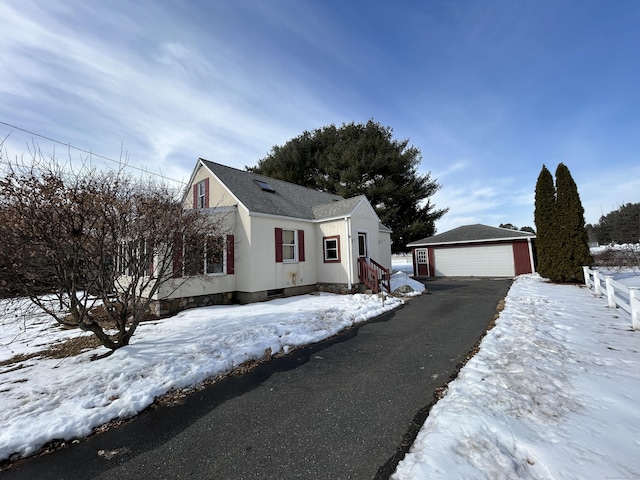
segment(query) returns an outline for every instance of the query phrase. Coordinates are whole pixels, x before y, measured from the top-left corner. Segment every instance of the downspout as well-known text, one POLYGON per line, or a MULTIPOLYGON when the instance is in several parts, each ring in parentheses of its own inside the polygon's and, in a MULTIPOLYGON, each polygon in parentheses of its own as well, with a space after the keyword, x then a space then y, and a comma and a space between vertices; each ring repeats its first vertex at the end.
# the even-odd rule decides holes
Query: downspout
POLYGON ((533 251, 531 238, 527 238, 528 247, 529 251, 529 256, 531 269, 531 273, 535 273, 535 268, 533 255, 533 251))
POLYGON ((348 267, 347 271, 348 279, 348 290, 351 291, 353 282, 353 276, 352 253, 351 228, 350 217, 345 217, 345 218, 347 245, 348 267))

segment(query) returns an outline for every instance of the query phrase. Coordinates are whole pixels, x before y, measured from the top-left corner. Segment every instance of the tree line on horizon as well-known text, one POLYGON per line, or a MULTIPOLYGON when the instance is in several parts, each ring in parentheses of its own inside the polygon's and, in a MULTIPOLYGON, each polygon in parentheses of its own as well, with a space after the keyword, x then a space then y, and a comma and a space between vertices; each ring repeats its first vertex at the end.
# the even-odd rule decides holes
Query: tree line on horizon
POLYGON ((590 242, 603 245, 612 244, 633 244, 640 243, 640 203, 627 203, 612 211, 605 215, 602 215, 597 223, 587 225, 587 230, 590 242))
POLYGON ((534 229, 532 227, 528 226, 524 226, 519 228, 516 226, 510 223, 505 223, 507 224, 500 224, 498 227, 512 230, 528 232, 534 234, 536 233, 534 229))

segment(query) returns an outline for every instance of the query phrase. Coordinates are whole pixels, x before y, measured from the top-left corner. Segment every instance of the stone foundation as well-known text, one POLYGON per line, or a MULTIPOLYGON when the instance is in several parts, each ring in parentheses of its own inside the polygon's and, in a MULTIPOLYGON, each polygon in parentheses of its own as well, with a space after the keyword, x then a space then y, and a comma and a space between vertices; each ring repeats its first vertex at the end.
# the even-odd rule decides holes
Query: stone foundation
POLYGON ((351 289, 349 289, 347 284, 337 283, 317 283, 316 287, 318 291, 323 292, 333 293, 340 294, 364 293, 364 285, 358 284, 353 285, 351 289), (362 289, 359 287, 363 287, 362 289))
POLYGON ((187 309, 215 305, 227 305, 235 303, 246 304, 270 300, 271 298, 286 297, 306 294, 316 291, 340 294, 365 293, 366 287, 362 284, 354 284, 350 290, 347 284, 321 283, 313 285, 309 285, 265 291, 253 292, 232 292, 186 297, 156 301, 149 306, 152 314, 160 316, 172 315, 179 312, 187 309))
POLYGON ((153 314, 159 316, 172 315, 186 309, 222 304, 226 305, 234 303, 235 299, 235 295, 232 291, 227 293, 223 293, 195 296, 164 300, 154 302, 150 305, 150 309, 153 314))
POLYGON ((246 304, 269 300, 273 298, 284 297, 299 295, 310 293, 316 290, 316 285, 301 286, 268 291, 250 292, 232 292, 194 296, 163 300, 152 302, 150 306, 150 310, 152 314, 160 316, 172 315, 179 312, 187 309, 215 305, 227 305, 235 303, 246 304))
POLYGON ((238 303, 245 304, 266 301, 273 298, 295 296, 310 293, 316 290, 316 285, 306 285, 294 287, 286 288, 255 292, 235 292, 238 303))

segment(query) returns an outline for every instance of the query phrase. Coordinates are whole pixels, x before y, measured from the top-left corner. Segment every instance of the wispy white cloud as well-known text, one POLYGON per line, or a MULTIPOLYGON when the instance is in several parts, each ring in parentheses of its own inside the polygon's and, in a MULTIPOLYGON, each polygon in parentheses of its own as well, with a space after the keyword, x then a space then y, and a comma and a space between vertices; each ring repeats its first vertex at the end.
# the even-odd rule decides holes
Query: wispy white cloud
MULTIPOLYGON (((310 89, 292 82, 283 82, 287 72, 260 71, 260 75, 250 76, 241 51, 237 51, 213 34, 203 36, 187 35, 181 40, 165 38, 162 29, 156 32, 147 31, 146 48, 137 51, 110 40, 121 33, 117 30, 100 35, 90 35, 76 28, 78 24, 103 22, 114 15, 110 8, 101 6, 77 16, 67 10, 62 16, 58 3, 45 8, 6 3, 0 13, 13 27, 1 35, 7 63, 18 66, 15 75, 0 79, 0 92, 16 97, 18 103, 42 110, 44 114, 69 119, 65 125, 40 124, 46 133, 74 143, 109 152, 123 145, 130 152, 131 161, 150 164, 166 169, 168 161, 179 161, 183 170, 191 169, 199 155, 241 167, 267 154, 270 147, 293 136, 302 120, 326 116, 326 108, 310 89), (200 38, 202 43, 192 43, 194 38, 200 38)), ((126 28, 144 31, 142 26, 130 19, 126 28)), ((32 121, 23 113, 19 113, 15 122, 32 121)))
MULTIPOLYGON (((241 168, 255 163, 273 147, 307 130, 333 123, 374 119, 393 128, 398 138, 407 138, 423 152, 421 173, 429 172, 444 187, 432 198, 437 208, 451 208, 437 228, 458 222, 532 224, 533 186, 543 162, 553 170, 559 161, 566 162, 577 182, 589 219, 624 202, 638 202, 637 164, 638 96, 625 78, 637 78, 634 62, 615 63, 617 69, 605 74, 594 68, 598 61, 609 66, 608 56, 624 58, 619 43, 612 43, 609 56, 570 39, 564 28, 574 11, 547 1, 535 9, 518 5, 482 6, 376 4, 284 2, 266 3, 260 1, 187 3, 105 1, 82 3, 59 0, 4 0, 0 5, 0 120, 118 159, 122 148, 132 162, 180 179, 188 177, 198 156, 241 168), (596 80, 603 79, 622 88, 603 90, 596 80)), ((575 38, 584 39, 599 20, 585 19, 584 8, 579 19, 571 23, 575 38)), ((14 130, 5 146, 15 155, 34 137, 14 130)), ((626 34, 631 40, 638 37, 633 26, 626 34)), ((12 129, 0 126, 0 138, 12 129)), ((39 138, 44 149, 54 146, 39 138)), ((597 37, 606 45, 609 37, 597 37)))
POLYGON ((444 169, 435 172, 438 180, 445 179, 450 176, 457 173, 463 172, 472 166, 469 160, 458 160, 451 164, 444 167, 444 169))
POLYGON ((436 223, 437 231, 442 232, 462 225, 479 223, 496 226, 502 223, 511 223, 519 227, 526 226, 533 226, 533 211, 534 185, 520 185, 518 178, 505 178, 497 177, 489 181, 474 179, 462 172, 454 178, 446 177, 449 181, 443 181, 443 187, 433 197, 434 204, 439 208, 449 207, 449 212, 436 223))

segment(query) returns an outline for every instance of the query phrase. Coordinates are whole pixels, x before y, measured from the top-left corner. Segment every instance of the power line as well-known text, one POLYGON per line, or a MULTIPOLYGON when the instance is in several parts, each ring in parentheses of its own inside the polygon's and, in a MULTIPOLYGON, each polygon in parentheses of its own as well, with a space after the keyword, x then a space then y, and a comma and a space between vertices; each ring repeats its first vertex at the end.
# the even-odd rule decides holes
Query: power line
POLYGON ((125 167, 133 169, 168 180, 182 184, 187 183, 182 181, 170 178, 158 173, 151 172, 142 168, 127 164, 123 164, 122 162, 75 146, 69 143, 66 143, 49 137, 8 123, 0 120, 0 124, 7 126, 14 129, 22 131, 29 134, 67 147, 90 155, 96 157, 116 163, 125 167))

